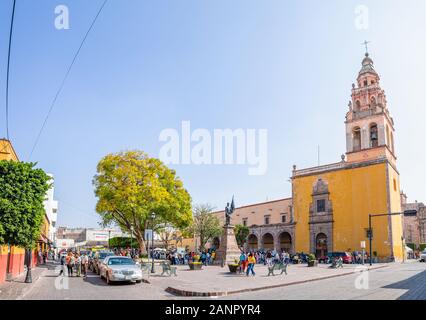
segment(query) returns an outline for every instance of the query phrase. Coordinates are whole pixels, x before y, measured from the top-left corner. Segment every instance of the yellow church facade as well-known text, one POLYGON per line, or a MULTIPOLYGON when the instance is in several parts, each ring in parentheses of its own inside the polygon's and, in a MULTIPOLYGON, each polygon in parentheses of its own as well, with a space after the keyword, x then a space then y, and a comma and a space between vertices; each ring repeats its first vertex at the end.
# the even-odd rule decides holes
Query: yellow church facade
MULTIPOLYGON (((343 251, 361 251, 361 241, 366 241, 366 250, 369 251, 369 242, 367 236, 370 214, 379 214, 401 212, 399 181, 399 175, 387 160, 373 160, 367 162, 351 164, 345 162, 306 170, 294 171, 293 178, 293 210, 295 226, 295 248, 297 252, 311 252, 320 257, 328 252, 343 251)), ((378 258, 384 260, 393 257, 401 260, 403 256, 402 231, 402 223, 401 216, 372 218, 373 240, 372 251, 377 253, 378 258)))

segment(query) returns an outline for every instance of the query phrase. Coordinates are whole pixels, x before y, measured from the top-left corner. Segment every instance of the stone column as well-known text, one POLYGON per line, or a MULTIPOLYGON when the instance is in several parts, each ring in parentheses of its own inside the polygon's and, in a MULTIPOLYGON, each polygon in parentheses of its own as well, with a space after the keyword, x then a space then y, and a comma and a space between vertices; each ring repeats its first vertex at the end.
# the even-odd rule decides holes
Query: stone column
POLYGON ((274 248, 276 252, 280 252, 281 250, 280 246, 280 242, 279 233, 274 233, 273 235, 272 233, 274 240, 274 248))

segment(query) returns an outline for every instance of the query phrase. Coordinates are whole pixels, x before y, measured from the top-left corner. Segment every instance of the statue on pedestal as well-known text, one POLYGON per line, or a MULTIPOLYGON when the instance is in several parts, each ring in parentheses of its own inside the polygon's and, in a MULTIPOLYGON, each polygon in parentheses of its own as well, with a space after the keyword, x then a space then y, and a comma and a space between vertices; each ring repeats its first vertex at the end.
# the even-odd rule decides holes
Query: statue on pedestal
POLYGON ((225 208, 225 221, 226 219, 225 225, 228 226, 230 225, 231 216, 235 210, 234 198, 233 196, 231 204, 227 203, 227 204, 225 208))
POLYGON ((227 203, 225 210, 225 224, 223 227, 223 232, 221 238, 219 247, 217 251, 216 263, 221 263, 222 267, 228 264, 234 264, 237 259, 238 262, 241 251, 238 246, 235 235, 234 230, 234 226, 231 225, 231 217, 235 210, 234 198, 233 196, 231 204, 227 203))

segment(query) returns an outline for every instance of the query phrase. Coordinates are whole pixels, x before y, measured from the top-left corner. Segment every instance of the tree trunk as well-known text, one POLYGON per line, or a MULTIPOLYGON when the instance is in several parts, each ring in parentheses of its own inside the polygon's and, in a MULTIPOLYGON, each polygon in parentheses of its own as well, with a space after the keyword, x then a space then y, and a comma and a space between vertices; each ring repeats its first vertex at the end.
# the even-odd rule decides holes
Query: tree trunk
POLYGON ((136 237, 136 238, 139 248, 141 254, 147 254, 147 247, 146 247, 144 239, 140 237, 136 237))

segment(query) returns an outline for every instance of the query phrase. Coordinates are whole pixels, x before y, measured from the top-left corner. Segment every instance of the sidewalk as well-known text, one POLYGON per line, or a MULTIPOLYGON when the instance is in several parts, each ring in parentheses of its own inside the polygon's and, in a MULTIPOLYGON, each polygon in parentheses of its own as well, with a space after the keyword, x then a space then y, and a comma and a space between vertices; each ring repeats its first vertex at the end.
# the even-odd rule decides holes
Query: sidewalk
POLYGON ((11 281, 8 281, 0 285, 0 300, 20 300, 27 293, 28 293, 40 277, 42 277, 47 270, 54 268, 54 264, 49 263, 45 265, 41 265, 31 269, 32 283, 25 283, 26 273, 25 272, 16 278, 11 281))
POLYGON ((349 264, 340 269, 332 269, 327 267, 330 265, 320 265, 310 268, 305 265, 289 265, 288 270, 288 275, 284 275, 267 276, 268 272, 267 267, 260 265, 256 265, 255 269, 256 273, 256 277, 237 274, 231 274, 227 267, 212 266, 204 267, 203 270, 195 271, 190 271, 188 266, 178 266, 177 277, 162 277, 158 274, 150 275, 147 279, 152 285, 160 287, 170 293, 180 296, 226 296, 231 294, 275 288, 344 276, 359 272, 387 267, 391 264, 374 264, 372 267, 349 264))

